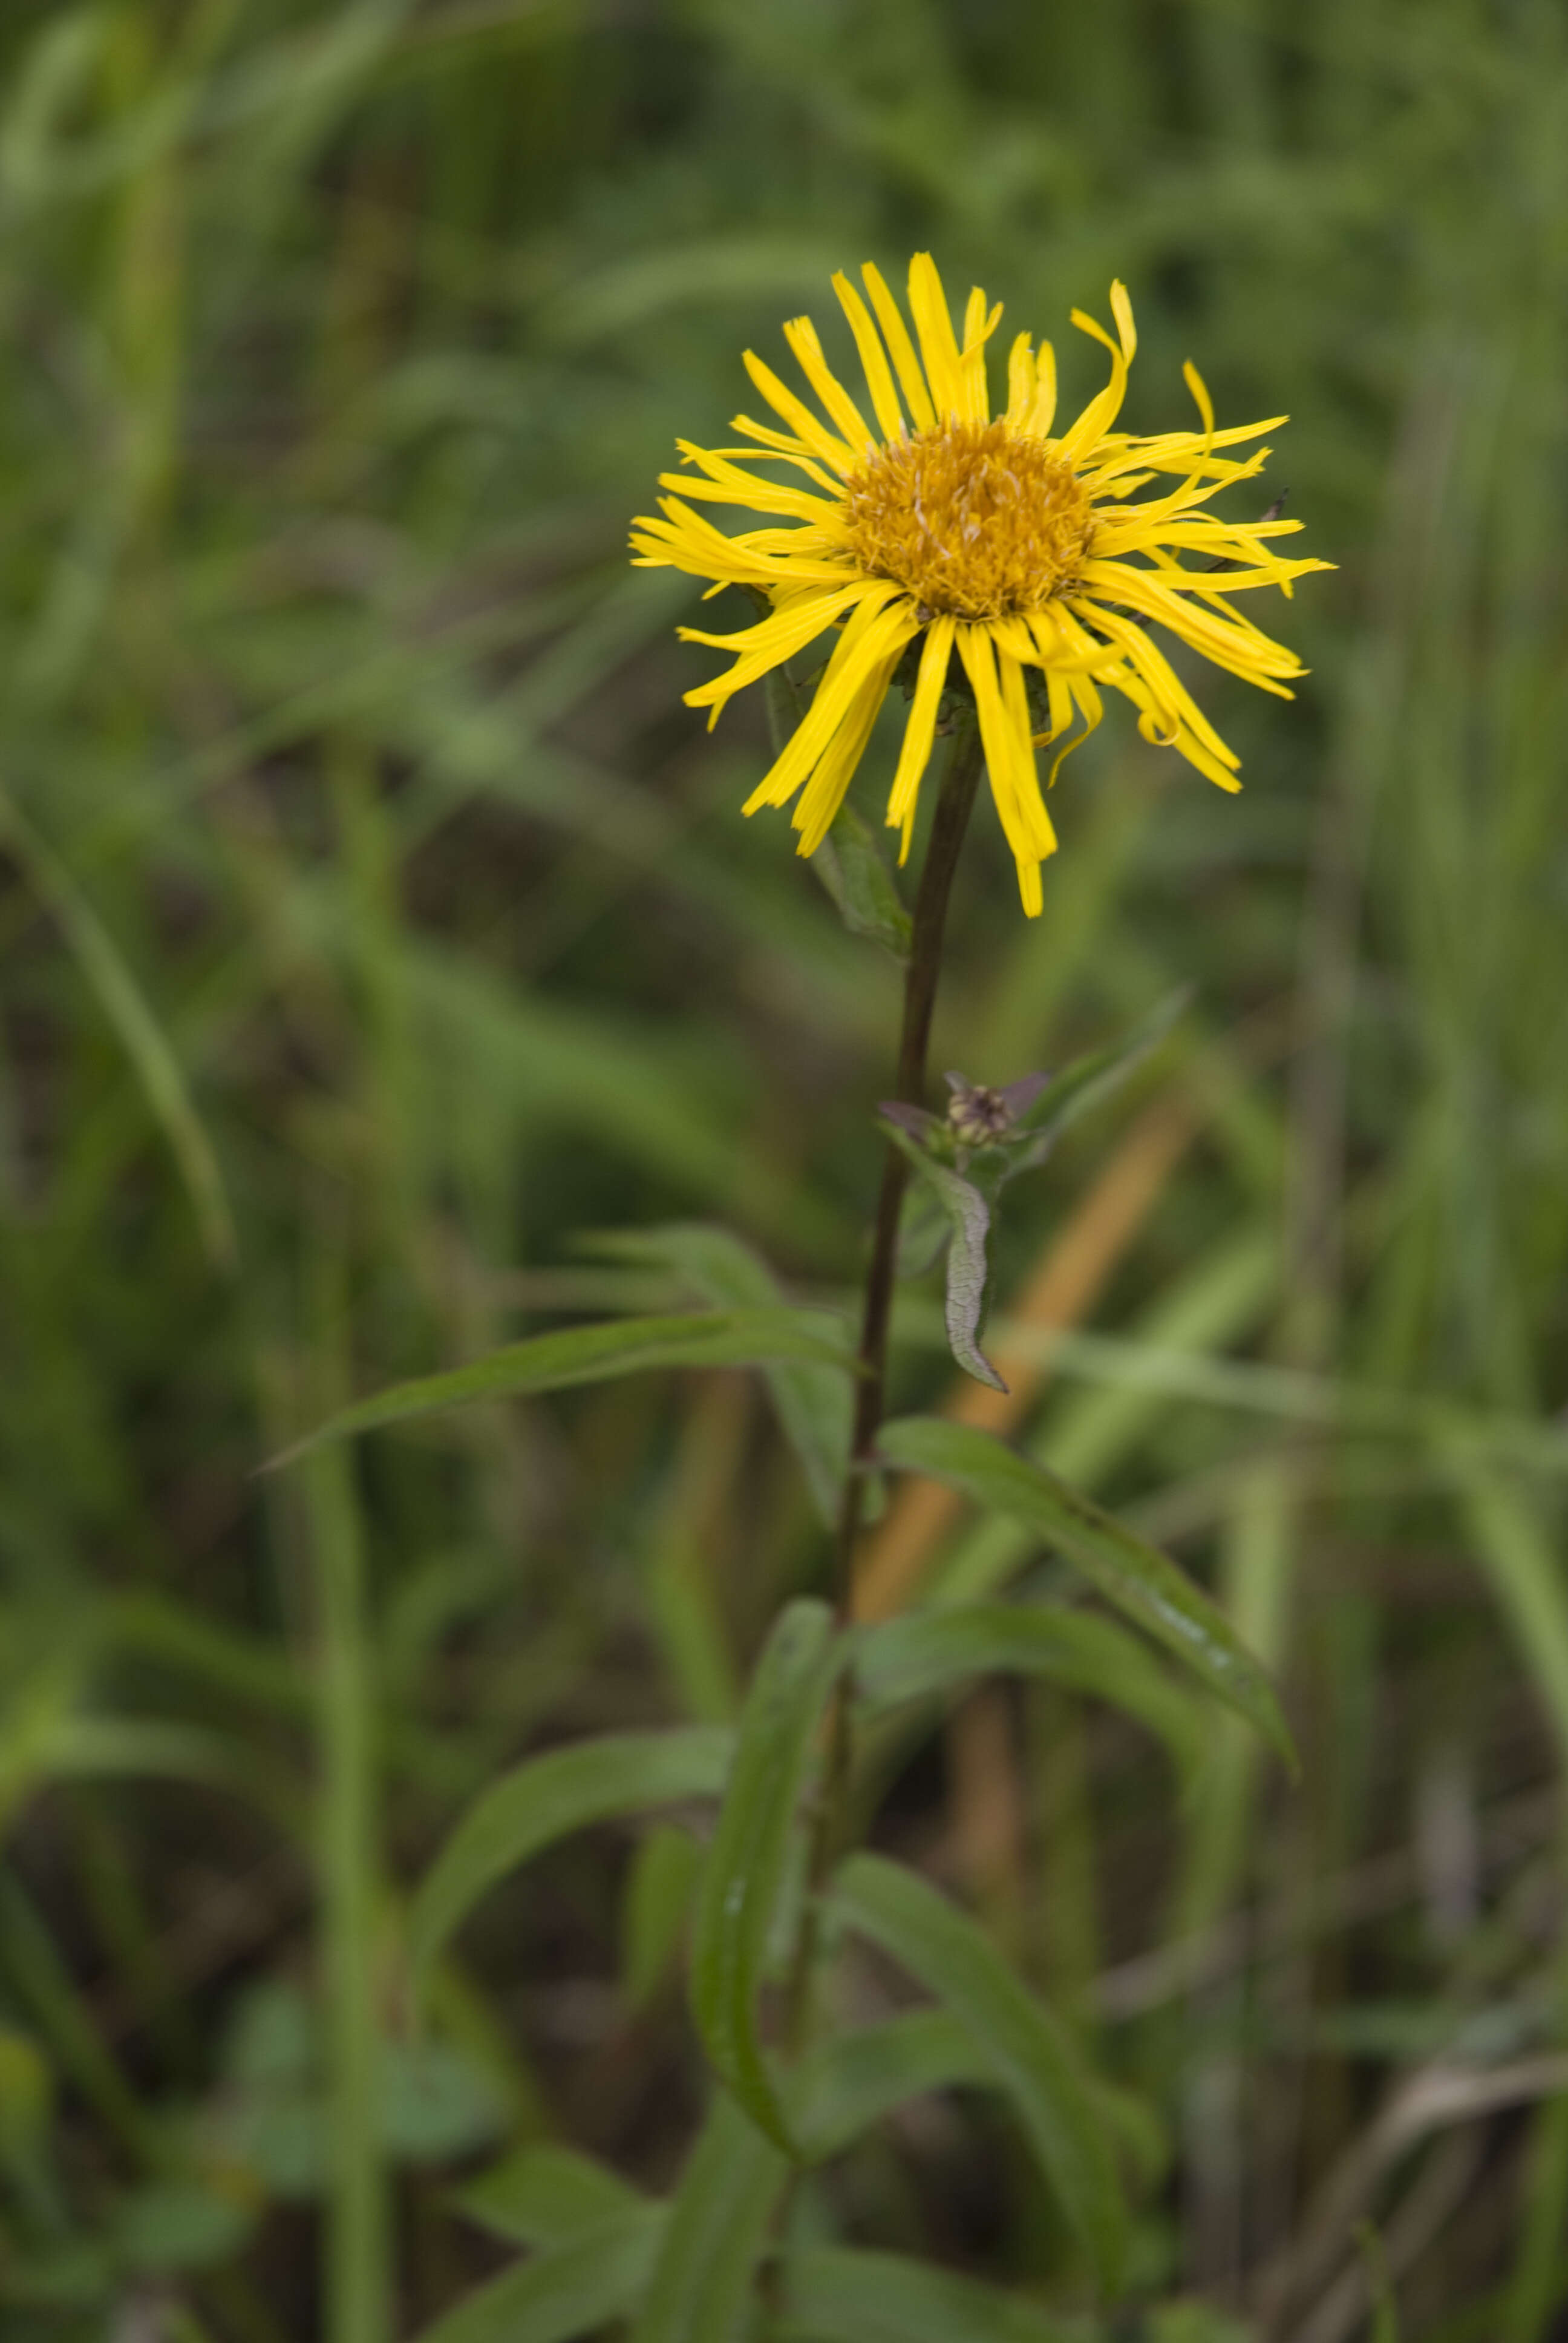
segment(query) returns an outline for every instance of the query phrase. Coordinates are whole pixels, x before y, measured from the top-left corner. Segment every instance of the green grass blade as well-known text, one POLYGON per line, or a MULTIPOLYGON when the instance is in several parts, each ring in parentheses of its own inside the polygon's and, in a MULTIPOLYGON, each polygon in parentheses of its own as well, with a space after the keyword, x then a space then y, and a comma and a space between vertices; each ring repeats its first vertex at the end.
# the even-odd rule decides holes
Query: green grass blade
POLYGON ((995 1437, 973 1428, 932 1418, 907 1418, 884 1426, 878 1443, 883 1461, 942 1480, 983 1507, 1020 1522, 1081 1571, 1107 1600, 1177 1654, 1214 1694, 1248 1719, 1293 1765, 1293 1748, 1272 1687, 1218 1607, 1171 1561, 1040 1463, 1025 1459, 995 1437))
POLYGON ((568 1388, 640 1372, 674 1368, 757 1365, 782 1359, 849 1365, 847 1351, 829 1331, 836 1322, 825 1312, 771 1308, 627 1319, 552 1332, 509 1345, 464 1367, 400 1383, 345 1410, 269 1461, 268 1470, 291 1463, 318 1444, 466 1404, 568 1388))
POLYGON ((794 1825, 813 1759, 821 1714, 846 1654, 827 1604, 804 1599, 789 1604, 776 1624, 762 1654, 743 1712, 724 1804, 706 1865, 693 1928, 690 1987, 693 2014, 709 2059, 738 2101, 779 2147, 792 2151, 787 2122, 759 2035, 758 2001, 768 1957, 770 1932, 786 1875, 794 1825))
POLYGON ((770 2218, 789 2172, 788 2161, 726 2095, 718 2096, 683 2172, 640 2311, 630 2331, 629 2343, 731 2343, 739 2327, 770 2218))
POLYGON ((41 899, 52 912, 128 1058, 156 1122, 162 1131, 187 1191, 207 1252, 216 1266, 226 1271, 236 1266, 236 1248, 232 1215, 216 1154, 193 1102, 179 1060, 124 956, 61 857, 7 794, 0 790, 0 832, 10 844, 41 899))
POLYGON ((1040 2164, 1104 2288, 1115 2289, 1127 2246, 1127 2217, 1111 2144, 1073 2050, 1050 2014, 1028 1991, 977 1923, 919 1875, 879 1856, 859 1854, 844 1865, 834 1883, 832 1902, 839 1918, 874 1942, 925 1985, 960 2024, 988 2061, 993 2080, 1013 2103, 1040 2164))
POLYGON ((417 1985, 439 1950, 488 1888, 555 1840, 595 1822, 690 1798, 717 1796, 722 1792, 735 1744, 734 1735, 723 1727, 698 1726, 608 1736, 580 1742, 527 1761, 490 1785, 456 1828, 417 1891, 407 1919, 410 1966, 417 1985))

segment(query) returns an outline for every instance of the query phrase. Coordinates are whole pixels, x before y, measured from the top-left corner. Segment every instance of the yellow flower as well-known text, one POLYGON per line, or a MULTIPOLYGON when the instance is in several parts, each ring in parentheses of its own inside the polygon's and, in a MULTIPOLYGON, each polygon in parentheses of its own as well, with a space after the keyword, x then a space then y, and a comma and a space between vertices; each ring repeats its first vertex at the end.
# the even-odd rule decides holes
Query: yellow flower
POLYGON ((731 427, 756 445, 714 451, 678 442, 693 472, 661 476, 661 486, 789 522, 729 538, 678 496, 633 526, 634 559, 760 590, 771 607, 760 622, 726 637, 682 628, 682 637, 736 653, 729 671, 685 696, 711 710, 834 628, 838 634, 802 722, 744 809, 797 801, 800 854, 814 852, 837 814, 890 683, 907 659, 914 689, 887 813, 906 853, 954 650, 972 691, 991 789, 1030 915, 1041 910, 1040 862, 1057 845, 1035 769, 1036 745, 1064 740, 1052 766, 1101 721, 1102 687, 1131 699, 1144 738, 1175 748, 1223 789, 1235 789, 1237 759, 1208 722, 1148 630, 1158 623, 1219 666, 1284 698, 1301 662, 1231 608, 1230 596, 1332 565, 1281 559, 1265 543, 1302 526, 1275 517, 1239 526, 1201 509, 1221 488, 1261 471, 1268 448, 1234 461, 1214 450, 1255 437, 1285 418, 1217 432, 1208 392, 1191 363, 1183 370, 1202 428, 1142 437, 1114 430, 1137 341, 1130 301, 1120 282, 1110 292, 1117 338, 1080 310, 1071 322, 1109 349, 1111 378, 1066 430, 1056 436, 1054 353, 1020 334, 1009 350, 1007 406, 992 417, 985 349, 1002 312, 973 289, 958 337, 933 260, 922 253, 911 262, 908 289, 914 339, 879 271, 862 269, 870 308, 842 273, 832 279, 863 367, 876 430, 829 367, 812 323, 800 317, 783 329, 826 422, 749 351, 747 370, 785 428, 738 417, 731 427), (810 485, 749 468, 784 464, 810 485))

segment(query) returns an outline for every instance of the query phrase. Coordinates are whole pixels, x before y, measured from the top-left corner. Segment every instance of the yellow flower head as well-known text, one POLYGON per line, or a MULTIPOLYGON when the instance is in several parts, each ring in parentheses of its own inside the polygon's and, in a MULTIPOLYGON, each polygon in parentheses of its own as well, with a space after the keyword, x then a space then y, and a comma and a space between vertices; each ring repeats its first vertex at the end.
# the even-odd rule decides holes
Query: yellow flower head
POLYGON ((908 659, 914 689, 887 813, 906 853, 954 649, 972 691, 993 796, 1030 915, 1041 910, 1040 862, 1057 845, 1036 771, 1035 746, 1062 740, 1053 765, 1100 721, 1104 686, 1132 700, 1144 738, 1175 748, 1223 789, 1235 789, 1237 759, 1205 719, 1149 631, 1157 622, 1218 665, 1282 698, 1301 662, 1231 608, 1231 596, 1332 565, 1280 558, 1265 543, 1302 526, 1275 517, 1236 526, 1202 508, 1221 488, 1261 471, 1268 448, 1236 461, 1214 451, 1257 437, 1285 417, 1217 432, 1207 389, 1191 364, 1183 369, 1202 427, 1143 437, 1114 430, 1137 341, 1130 301, 1120 282, 1110 292, 1117 338, 1080 310, 1071 321, 1110 351, 1111 378, 1066 430, 1056 436, 1054 353, 1020 334, 1009 351, 1007 406, 992 417, 985 352, 1002 312, 976 287, 957 337, 934 262, 923 253, 911 262, 908 291, 914 337, 876 267, 862 269, 870 308, 843 274, 832 279, 859 350, 876 430, 829 367, 809 319, 791 321, 784 335, 828 420, 824 421, 749 351, 744 360, 755 385, 785 427, 734 418, 752 447, 711 451, 678 442, 691 473, 662 475, 661 486, 789 522, 729 538, 678 496, 633 526, 634 559, 761 590, 771 608, 759 623, 726 637, 682 628, 682 637, 736 653, 729 671, 685 696, 717 715, 728 699, 834 628, 838 633, 802 722, 744 809, 797 801, 800 854, 814 852, 836 816, 894 674, 908 659), (786 483, 751 467, 781 463, 805 479, 786 483))

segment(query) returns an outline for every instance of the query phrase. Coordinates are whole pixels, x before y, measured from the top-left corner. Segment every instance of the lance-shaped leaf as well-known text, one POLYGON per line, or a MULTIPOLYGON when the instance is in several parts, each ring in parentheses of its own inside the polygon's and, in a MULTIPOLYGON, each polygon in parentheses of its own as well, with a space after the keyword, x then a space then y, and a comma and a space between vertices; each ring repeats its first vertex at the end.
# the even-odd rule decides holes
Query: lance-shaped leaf
POLYGON ((417 2343, 569 2343, 630 2312, 643 2296, 657 2260, 667 2216, 660 2206, 639 2206, 579 2232, 514 2266, 470 2294, 420 2333, 417 2343))
POLYGON ((1036 2155, 1103 2287, 1115 2288, 1126 2249, 1127 2220, 1112 2147, 1096 2107, 1092 2089, 1067 2038, 1047 2010, 1032 1996, 976 1922, 918 1875, 881 1857, 859 1854, 844 1865, 834 1884, 831 1905, 839 1919, 869 1937, 927 1986, 969 2035, 986 2059, 991 2079, 1011 2102, 1036 2155))
POLYGON ((624 2217, 643 2206, 638 2191, 605 2166, 582 2152, 557 2143, 532 2141, 454 2193, 449 2200, 457 2210, 487 2232, 513 2243, 538 2247, 551 2247, 624 2217))
POLYGON ((770 2138, 791 2154, 794 2147, 759 2036, 758 1999, 767 1963, 770 1929, 786 1877, 794 1825, 813 1762, 819 1719, 847 1652, 825 1604, 799 1599, 780 1614, 758 1666, 741 1718, 726 1795, 706 1865, 693 1928, 690 1995, 697 2026, 714 2067, 740 2105, 770 2138))
POLYGON ((719 2094, 689 2157, 667 2217, 662 2241, 628 2343, 733 2343, 777 2201, 789 2176, 789 2162, 724 2094, 719 2094))
POLYGON ((555 1840, 598 1820, 722 1793, 734 1745, 734 1735, 725 1728, 700 1726, 608 1736, 575 1743, 528 1760, 490 1785, 458 1825, 414 1897, 408 1919, 409 1956, 416 1980, 489 1886, 555 1840))
POLYGON ((570 1387, 654 1369, 767 1364, 778 1361, 806 1361, 847 1369, 851 1365, 839 1320, 825 1311, 769 1307, 622 1319, 555 1332, 511 1344, 462 1368, 397 1384, 345 1410, 271 1461, 271 1469, 293 1461, 319 1443, 469 1403, 570 1387))
POLYGON ((1059 1606, 999 1603, 965 1604, 911 1613, 863 1631, 856 1646, 856 1688, 873 1712, 938 1691, 976 1674, 1001 1672, 1045 1679, 1103 1700, 1135 1717, 1165 1742, 1184 1778, 1193 1777, 1204 1753, 1204 1734, 1197 1705, 1141 1642, 1107 1619, 1059 1606))
POLYGON ((1082 1573, 1111 1603, 1178 1655, 1218 1697, 1248 1719, 1294 1767, 1293 1746, 1269 1678, 1221 1612, 1177 1564, 1040 1463, 1023 1457, 988 1432, 933 1418, 904 1418, 883 1427, 877 1445, 884 1462, 940 1480, 990 1511, 1020 1522, 1082 1573))
POLYGON ((1053 2316, 1026 2298, 904 2256, 858 2248, 818 2246, 788 2255, 781 2268, 781 2314, 769 2331, 777 2343, 1089 2343, 1101 2328, 1053 2316))
MULTIPOLYGON (((779 1307, 784 1298, 770 1268, 749 1244, 728 1230, 709 1224, 685 1222, 633 1232, 596 1232, 582 1241, 590 1251, 625 1261, 671 1268, 702 1301, 720 1309, 779 1307)), ((840 1366, 779 1361, 761 1370, 781 1427, 797 1453, 820 1518, 829 1526, 835 1520, 849 1454, 852 1411, 851 1387, 840 1366)))
POLYGON ((944 1313, 950 1348, 956 1363, 978 1381, 1003 1393, 1008 1387, 980 1348, 978 1336, 983 1320, 989 1270, 987 1246, 990 1222, 990 1205, 982 1189, 947 1162, 928 1152, 906 1125, 902 1117, 920 1111, 885 1106, 880 1110, 893 1140, 941 1206, 949 1223, 944 1313))
POLYGON ((877 942, 900 961, 908 960, 913 924, 873 833, 846 801, 811 860, 811 866, 831 898, 847 930, 877 942))
POLYGON ((896 2017, 819 2043, 795 2071, 789 2095, 792 2127, 809 2161, 819 2162, 838 2155, 885 2116, 914 2097, 964 2083, 987 2083, 993 2079, 988 2058, 952 2014, 940 2006, 905 2011, 896 2017))

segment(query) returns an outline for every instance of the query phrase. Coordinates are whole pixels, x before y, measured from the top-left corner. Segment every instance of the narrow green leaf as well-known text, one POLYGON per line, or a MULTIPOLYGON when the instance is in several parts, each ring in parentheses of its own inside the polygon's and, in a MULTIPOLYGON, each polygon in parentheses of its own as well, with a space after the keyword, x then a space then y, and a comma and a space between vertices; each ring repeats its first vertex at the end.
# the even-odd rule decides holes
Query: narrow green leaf
POLYGON ((1086 1612, 1018 1604, 977 1604, 910 1613, 864 1631, 857 1644, 856 1687, 873 1712, 925 1695, 975 1674, 1000 1672, 1044 1678, 1101 1699, 1138 1719, 1165 1742, 1184 1778, 1195 1774, 1206 1747, 1202 1723, 1194 1703, 1140 1642, 1113 1623, 1086 1612))
POLYGON ((1023 1523, 1082 1573, 1110 1602, 1181 1658, 1214 1694, 1248 1719, 1294 1767, 1294 1750, 1271 1684, 1221 1612, 1170 1558, 1147 1544, 1046 1468, 979 1429, 932 1418, 905 1418, 884 1427, 878 1446, 884 1462, 941 1480, 987 1509, 1023 1523))
POLYGON ((978 1336, 984 1312, 989 1272, 987 1249, 990 1222, 990 1206, 979 1187, 950 1166, 929 1155, 915 1138, 883 1116, 889 1134, 942 1209, 949 1225, 944 1317, 950 1348, 956 1363, 979 1382, 1003 1393, 1008 1387, 979 1347, 978 1336))
POLYGON ((1434 1443, 1456 1481, 1479 1560, 1511 1630, 1523 1668, 1531 1679, 1560 1751, 1560 1762, 1568 1762, 1568 1594, 1564 1588, 1560 1547, 1542 1519, 1537 1504, 1527 1489, 1479 1459, 1462 1437, 1434 1443))
POLYGON ((833 1885, 832 1903, 839 1918, 869 1938, 926 1986, 965 2029, 988 2061, 993 2081, 1010 2097, 1044 2170, 1105 2288, 1115 2288, 1126 2250, 1127 2221, 1112 2148, 1097 2112, 1091 2089, 1067 2039, 1049 2012, 1030 1995, 977 1923, 917 1875, 881 1857, 861 1854, 845 1864, 833 1885))
MULTIPOLYGON (((709 1223, 670 1223, 641 1232, 596 1233, 586 1241, 592 1251, 622 1260, 667 1266, 685 1280, 699 1298, 717 1309, 779 1307, 785 1300, 774 1273, 753 1248, 729 1231, 709 1223)), ((839 1365, 779 1362, 763 1367, 764 1378, 781 1426, 799 1459, 819 1516, 829 1526, 835 1521, 849 1456, 852 1411, 851 1388, 839 1365)))
POLYGON ((523 2246, 549 2248, 629 2215, 644 2204, 637 2191, 593 2157, 560 2144, 531 2142, 453 2194, 451 2201, 458 2212, 491 2234, 523 2246))
POLYGON ((668 2216, 661 2246, 628 2343, 734 2343, 775 2206, 789 2176, 789 2163, 728 2097, 719 2094, 689 2157, 668 2216))
POLYGON ((702 1866, 702 1852, 688 1832, 674 1825, 658 1825, 645 1835, 630 1867, 624 1892, 622 1930, 621 1990, 629 2007, 638 2010, 648 2005, 674 1966, 692 1906, 702 1866))
POLYGON ((1191 1001, 1191 988, 1183 986, 1166 998, 1117 1041, 1074 1060, 1049 1081, 1019 1119, 1010 1136, 1015 1140, 1028 1133, 1050 1144, 1070 1125, 1116 1091, 1165 1038, 1191 1001))
POLYGON ((662 2207, 641 2207, 618 2215, 518 2264, 470 2294, 421 2332, 417 2343, 569 2343, 630 2312, 642 2294, 657 2258, 665 2217, 662 2207))
POLYGON ((777 2343, 1090 2343, 1099 2326, 1055 2317, 1025 2298, 903 2256, 855 2248, 822 2247, 790 2254, 783 2264, 783 2309, 771 2333, 777 2343))
POLYGON ((497 1781, 480 1796, 450 1836, 414 1897, 408 1918, 409 1961, 417 1985, 435 1956, 489 1886, 555 1840, 598 1820, 722 1792, 735 1736, 723 1727, 694 1727, 592 1738, 529 1759, 497 1781))
POLYGON ((476 1402, 542 1393, 654 1369, 763 1364, 783 1359, 849 1367, 850 1363, 836 1318, 822 1311, 767 1308, 615 1320, 540 1335, 506 1347, 462 1368, 400 1383, 348 1408, 270 1461, 267 1470, 289 1463, 323 1442, 348 1437, 390 1423, 476 1402))
POLYGON ((793 2153, 787 2124, 759 2035, 757 2003, 768 1956, 770 1930, 786 1875, 794 1824, 815 1755, 819 1721, 848 1647, 834 1635, 831 1612, 821 1602, 799 1599, 779 1614, 758 1666, 741 1718, 725 1798, 706 1866, 693 1929, 691 1987, 693 2013, 709 2057, 734 2097, 774 2143, 793 2153))
POLYGON ((130 1061, 154 1119, 162 1130, 187 1192, 207 1253, 216 1267, 229 1271, 236 1264, 236 1248, 231 1212, 216 1154, 191 1099, 180 1061, 119 949, 63 860, 7 793, 0 789, 0 827, 38 895, 52 912, 130 1061))
POLYGON ((963 2083, 992 2083, 990 2061, 959 2021, 945 2008, 930 2007, 908 2011, 890 2020, 819 2043, 797 2070, 789 2095, 792 2128, 809 2162, 819 2162, 837 2155, 892 2110, 912 2097, 963 2083))
POLYGON ((833 901, 846 928, 851 932, 877 942, 901 962, 909 958, 912 936, 912 920, 872 831, 846 801, 811 860, 811 867, 833 901))

